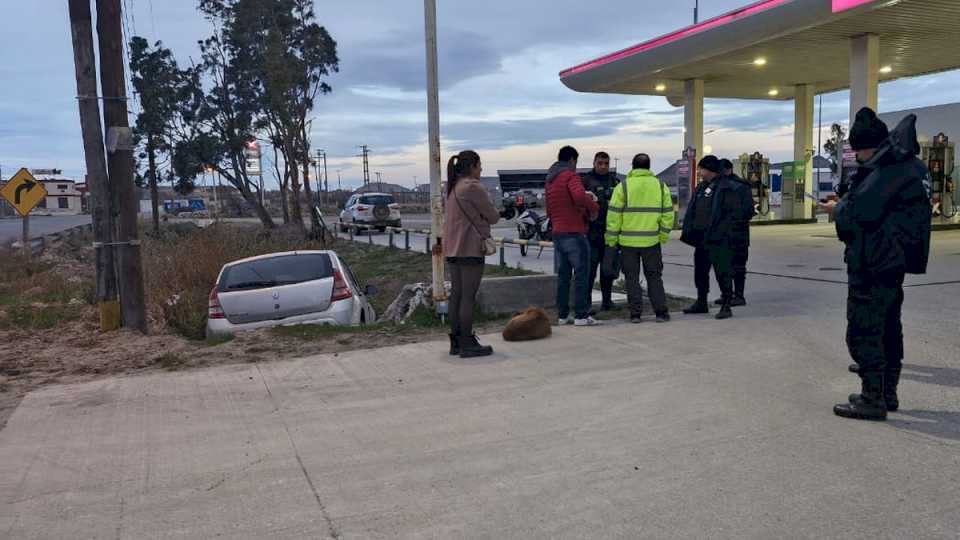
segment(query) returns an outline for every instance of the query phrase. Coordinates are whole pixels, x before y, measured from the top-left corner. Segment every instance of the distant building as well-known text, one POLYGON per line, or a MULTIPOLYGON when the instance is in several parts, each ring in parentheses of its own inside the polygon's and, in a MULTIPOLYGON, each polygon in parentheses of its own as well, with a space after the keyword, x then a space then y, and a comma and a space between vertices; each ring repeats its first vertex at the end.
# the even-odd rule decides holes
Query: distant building
POLYGON ((79 215, 83 212, 82 192, 77 189, 77 183, 73 180, 41 175, 37 177, 47 190, 48 196, 37 205, 34 213, 40 215, 79 215))

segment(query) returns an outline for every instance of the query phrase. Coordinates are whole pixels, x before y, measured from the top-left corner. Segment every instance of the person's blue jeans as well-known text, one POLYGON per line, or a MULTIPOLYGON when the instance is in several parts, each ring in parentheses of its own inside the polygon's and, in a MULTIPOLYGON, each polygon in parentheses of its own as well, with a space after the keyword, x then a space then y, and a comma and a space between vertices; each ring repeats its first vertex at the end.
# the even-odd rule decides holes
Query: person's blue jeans
POLYGON ((555 270, 557 274, 557 305, 560 319, 568 318, 570 311, 569 301, 571 280, 574 280, 574 304, 575 318, 583 319, 588 317, 592 298, 591 286, 589 282, 590 274, 590 247, 585 234, 555 234, 553 238, 555 259, 555 270))

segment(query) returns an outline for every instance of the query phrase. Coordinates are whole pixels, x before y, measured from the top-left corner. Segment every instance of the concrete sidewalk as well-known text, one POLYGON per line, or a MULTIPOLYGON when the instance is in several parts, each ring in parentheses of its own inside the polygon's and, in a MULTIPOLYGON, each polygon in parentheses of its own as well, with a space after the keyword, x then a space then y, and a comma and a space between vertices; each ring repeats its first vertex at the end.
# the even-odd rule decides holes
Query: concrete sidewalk
POLYGON ((732 322, 690 316, 666 325, 612 325, 594 329, 562 328, 549 341, 511 345, 489 337, 499 354, 487 360, 463 361, 447 357, 442 343, 178 373, 116 378, 81 385, 50 387, 28 395, 0 435, 0 537, 5 538, 879 538, 956 538, 960 525, 960 371, 955 355, 927 355, 941 346, 908 336, 908 348, 924 361, 907 367, 901 392, 904 411, 881 424, 835 418, 830 407, 855 389, 854 378, 843 373, 846 359, 837 311, 815 318, 786 314, 761 319, 742 309, 732 322))

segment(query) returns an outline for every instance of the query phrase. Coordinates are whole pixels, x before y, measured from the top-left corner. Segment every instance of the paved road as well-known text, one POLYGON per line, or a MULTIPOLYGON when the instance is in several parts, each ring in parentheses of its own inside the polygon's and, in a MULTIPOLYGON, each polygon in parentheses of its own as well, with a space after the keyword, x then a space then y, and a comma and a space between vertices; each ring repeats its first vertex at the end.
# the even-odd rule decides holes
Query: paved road
MULTIPOLYGON (((671 324, 611 325, 592 329, 558 328, 553 338, 534 344, 506 344, 489 335, 498 355, 481 361, 452 361, 440 342, 279 362, 111 379, 44 389, 27 396, 0 434, 0 533, 2 538, 266 538, 849 538, 853 539, 956 538, 960 523, 960 328, 957 311, 960 306, 960 232, 935 233, 930 275, 911 278, 904 312, 907 358, 901 389, 901 410, 883 424, 837 419, 829 409, 856 388, 844 347, 844 285, 840 250, 825 226, 755 229, 751 268, 747 305, 730 321, 678 316, 671 324)), ((683 294, 692 281, 689 249, 673 241, 668 248, 667 288, 683 294)))
MULTIPOLYGON (((30 231, 33 238, 62 231, 73 227, 90 223, 92 218, 88 215, 80 215, 76 216, 30 216, 30 231)), ((22 220, 18 219, 0 219, 0 245, 20 240, 22 233, 22 220)))

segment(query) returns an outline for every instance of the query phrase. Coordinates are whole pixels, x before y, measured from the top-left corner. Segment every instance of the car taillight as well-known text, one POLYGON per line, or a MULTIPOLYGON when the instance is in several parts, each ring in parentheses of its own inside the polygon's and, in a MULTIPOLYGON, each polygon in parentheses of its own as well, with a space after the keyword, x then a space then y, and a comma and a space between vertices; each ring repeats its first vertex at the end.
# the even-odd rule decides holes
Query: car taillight
POLYGON ((216 287, 210 293, 208 303, 208 319, 224 319, 225 315, 218 297, 216 287))
POLYGON ((367 211, 369 208, 365 206, 358 206, 356 207, 357 211, 367 211))
POLYGON ((331 298, 331 302, 336 302, 352 298, 353 294, 339 270, 334 270, 334 283, 331 298))
POLYGON ((393 204, 389 204, 388 206, 391 210, 395 210, 399 209, 399 204, 395 203, 391 203, 393 204))

